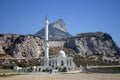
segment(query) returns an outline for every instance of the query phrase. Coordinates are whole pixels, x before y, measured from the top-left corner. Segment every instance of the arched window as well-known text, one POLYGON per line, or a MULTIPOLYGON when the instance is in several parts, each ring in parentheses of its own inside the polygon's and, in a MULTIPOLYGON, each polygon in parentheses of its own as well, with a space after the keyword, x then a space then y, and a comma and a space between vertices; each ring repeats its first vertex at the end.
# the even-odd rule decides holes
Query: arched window
POLYGON ((57 59, 55 62, 55 63, 57 67, 57 59))
POLYGON ((70 61, 70 67, 72 64, 71 59, 70 61))
POLYGON ((64 61, 61 61, 61 66, 65 65, 64 64, 64 61))
POLYGON ((49 66, 51 66, 51 61, 49 61, 49 66))
POLYGON ((69 65, 69 61, 67 59, 67 67, 69 65))

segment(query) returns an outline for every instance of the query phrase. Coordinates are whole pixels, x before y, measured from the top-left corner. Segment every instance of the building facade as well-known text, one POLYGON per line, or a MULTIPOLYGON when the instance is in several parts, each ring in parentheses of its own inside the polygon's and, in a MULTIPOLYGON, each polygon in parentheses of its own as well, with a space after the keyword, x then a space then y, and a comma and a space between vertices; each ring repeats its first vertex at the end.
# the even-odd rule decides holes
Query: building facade
POLYGON ((73 57, 70 57, 66 56, 65 52, 62 50, 57 54, 59 55, 55 56, 54 56, 50 58, 49 57, 49 61, 46 60, 45 58, 41 59, 41 66, 39 68, 41 69, 38 69, 42 71, 47 69, 50 70, 57 70, 61 72, 64 70, 65 71, 72 71, 73 70, 75 66, 73 61, 73 57), (48 62, 48 66, 46 66, 46 63, 48 62))

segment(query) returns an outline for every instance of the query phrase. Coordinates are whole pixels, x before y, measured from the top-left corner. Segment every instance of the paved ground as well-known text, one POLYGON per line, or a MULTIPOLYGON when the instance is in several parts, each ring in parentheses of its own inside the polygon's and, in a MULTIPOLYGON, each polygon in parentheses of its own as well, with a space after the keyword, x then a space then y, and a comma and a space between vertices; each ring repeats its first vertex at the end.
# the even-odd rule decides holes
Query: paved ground
POLYGON ((93 74, 89 73, 91 74, 81 73, 77 73, 73 74, 32 74, 18 75, 6 77, 1 77, 0 80, 120 80, 120 74, 103 74, 91 73, 93 74))

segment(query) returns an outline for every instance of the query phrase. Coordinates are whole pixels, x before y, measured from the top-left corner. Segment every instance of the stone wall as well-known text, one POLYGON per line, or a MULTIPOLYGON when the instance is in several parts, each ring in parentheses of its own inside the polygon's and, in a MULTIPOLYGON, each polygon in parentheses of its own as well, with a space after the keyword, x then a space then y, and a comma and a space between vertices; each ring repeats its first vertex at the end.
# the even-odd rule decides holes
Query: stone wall
POLYGON ((49 45, 51 48, 56 47, 61 47, 59 48, 64 47, 64 45, 66 41, 49 41, 49 45))

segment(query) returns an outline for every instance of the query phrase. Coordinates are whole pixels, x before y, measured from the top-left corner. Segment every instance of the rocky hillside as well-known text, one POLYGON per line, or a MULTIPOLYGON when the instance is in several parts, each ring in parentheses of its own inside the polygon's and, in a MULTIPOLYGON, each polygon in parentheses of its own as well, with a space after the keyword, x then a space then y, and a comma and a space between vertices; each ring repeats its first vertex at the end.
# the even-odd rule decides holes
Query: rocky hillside
POLYGON ((43 51, 43 42, 40 38, 32 36, 27 35, 23 35, 9 34, 0 34, 0 57, 4 57, 4 55, 8 55, 15 58, 25 58, 23 57, 27 58, 34 57, 34 58, 39 57, 39 56, 43 51))
POLYGON ((88 33, 78 34, 77 36, 73 37, 67 39, 65 45, 63 45, 67 48, 69 48, 75 51, 75 53, 79 55, 80 56, 77 56, 73 59, 75 59, 75 62, 78 57, 78 62, 76 63, 81 62, 82 65, 83 62, 88 64, 89 62, 90 64, 93 63, 96 65, 110 64, 112 65, 120 63, 120 54, 119 49, 115 42, 114 42, 112 38, 109 34, 100 32, 96 32, 98 33, 88 33))
MULTIPOLYGON (((71 37, 71 35, 66 31, 66 27, 64 21, 62 19, 58 19, 57 21, 51 24, 50 23, 48 27, 49 31, 49 40, 56 40, 64 38, 71 37)), ((44 38, 45 34, 45 28, 42 29, 36 33, 35 32, 35 36, 39 36, 43 38, 44 38)))
POLYGON ((113 41, 111 36, 109 34, 100 32, 96 32, 98 33, 88 33, 78 34, 78 35, 74 37, 68 38, 65 44, 65 47, 73 49, 76 53, 82 55, 82 56, 91 55, 100 55, 98 54, 109 56, 115 56, 120 55, 118 46, 116 45, 114 41, 113 41))
MULTIPOLYGON (((109 34, 101 32, 97 32, 95 33, 87 33, 79 34, 75 36, 67 38, 63 40, 49 41, 50 49, 50 55, 53 55, 58 53, 61 49, 65 51, 66 53, 66 54, 70 55, 74 57, 74 61, 78 66, 82 64, 88 64, 90 65, 94 63, 95 65, 102 64, 111 64, 111 65, 120 63, 120 50, 109 34), (80 62, 81 64, 79 64, 80 62)), ((42 53, 44 53, 43 49, 44 47, 43 40, 38 37, 27 35, 5 34, 0 34, 0 59, 4 59, 9 58, 9 57, 22 59, 23 58, 40 58, 38 57, 45 54, 42 53)), ((5 60, 4 60, 5 63, 7 61, 5 60)), ((4 62, 0 60, 1 61, 0 63, 2 62, 4 62)), ((10 63, 9 61, 8 63, 10 63)))

